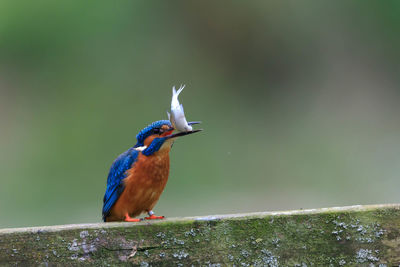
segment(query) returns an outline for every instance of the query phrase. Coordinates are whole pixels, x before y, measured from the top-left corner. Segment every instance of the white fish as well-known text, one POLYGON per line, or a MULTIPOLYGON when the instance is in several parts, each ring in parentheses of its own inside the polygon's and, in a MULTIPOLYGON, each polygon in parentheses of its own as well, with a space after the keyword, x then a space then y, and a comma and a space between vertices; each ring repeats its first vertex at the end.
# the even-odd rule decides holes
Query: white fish
POLYGON ((193 129, 191 125, 201 123, 199 122, 190 122, 188 123, 185 117, 184 110, 182 104, 179 103, 178 97, 180 93, 181 93, 185 86, 186 85, 181 85, 177 92, 174 85, 172 89, 173 96, 172 94, 171 107, 171 113, 167 112, 168 116, 168 118, 175 129, 181 132, 183 132, 192 131, 193 129))

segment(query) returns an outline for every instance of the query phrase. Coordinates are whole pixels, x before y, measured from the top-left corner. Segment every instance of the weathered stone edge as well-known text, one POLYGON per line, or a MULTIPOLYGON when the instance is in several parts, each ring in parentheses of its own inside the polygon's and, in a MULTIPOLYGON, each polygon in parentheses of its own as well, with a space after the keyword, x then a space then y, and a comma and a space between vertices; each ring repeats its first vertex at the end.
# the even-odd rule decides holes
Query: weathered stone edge
POLYGON ((169 218, 159 221, 145 221, 137 223, 120 222, 108 223, 101 222, 99 223, 77 224, 32 227, 16 228, 10 228, 0 229, 0 235, 29 232, 33 233, 42 232, 55 232, 68 230, 89 229, 94 229, 99 228, 99 229, 123 227, 132 227, 142 225, 170 223, 180 223, 192 221, 198 221, 227 220, 238 220, 252 218, 261 218, 267 216, 286 216, 299 215, 316 214, 336 212, 353 212, 389 209, 400 209, 400 204, 377 204, 375 205, 358 205, 338 207, 325 208, 283 211, 261 212, 246 213, 219 215, 198 216, 190 217, 169 218))

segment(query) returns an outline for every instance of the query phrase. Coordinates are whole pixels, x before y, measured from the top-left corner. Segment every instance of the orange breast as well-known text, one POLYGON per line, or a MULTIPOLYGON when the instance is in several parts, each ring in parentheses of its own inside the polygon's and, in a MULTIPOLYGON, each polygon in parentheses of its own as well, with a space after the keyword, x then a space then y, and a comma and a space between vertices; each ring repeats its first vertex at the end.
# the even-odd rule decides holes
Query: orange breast
POLYGON ((145 156, 140 153, 134 167, 128 170, 128 176, 124 179, 125 189, 111 210, 110 215, 106 220, 109 221, 123 220, 126 213, 133 217, 140 215, 142 213, 152 210, 164 189, 168 179, 169 171, 169 155, 168 151, 156 153, 150 156, 145 156))

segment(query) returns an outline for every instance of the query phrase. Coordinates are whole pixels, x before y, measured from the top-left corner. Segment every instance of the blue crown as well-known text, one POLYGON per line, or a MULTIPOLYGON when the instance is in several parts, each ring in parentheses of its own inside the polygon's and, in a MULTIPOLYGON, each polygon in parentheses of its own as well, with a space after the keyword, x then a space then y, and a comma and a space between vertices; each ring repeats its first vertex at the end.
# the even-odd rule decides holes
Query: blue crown
POLYGON ((149 136, 152 134, 152 130, 155 128, 161 127, 163 125, 167 125, 171 127, 173 126, 169 120, 160 120, 155 122, 154 122, 142 130, 136 135, 137 143, 135 146, 136 147, 144 146, 144 140, 149 136))

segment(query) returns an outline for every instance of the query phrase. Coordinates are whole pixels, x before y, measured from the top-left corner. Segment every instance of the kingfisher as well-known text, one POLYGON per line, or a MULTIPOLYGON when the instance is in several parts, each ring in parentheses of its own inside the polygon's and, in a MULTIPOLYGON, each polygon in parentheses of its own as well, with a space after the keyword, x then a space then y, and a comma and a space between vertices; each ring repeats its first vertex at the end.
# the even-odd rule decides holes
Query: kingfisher
MULTIPOLYGON (((175 139, 179 137, 195 133, 202 130, 196 130, 180 132, 173 134, 174 128, 169 120, 160 120, 150 124, 142 130, 136 135, 137 143, 116 158, 111 167, 108 175, 106 191, 103 200, 102 217, 105 222, 118 221, 137 222, 142 220, 134 217, 146 212, 149 216, 144 219, 163 219, 165 216, 155 216, 153 209, 165 187, 169 176, 169 153, 175 139)), ((189 122, 189 126, 200 122, 189 122)))

